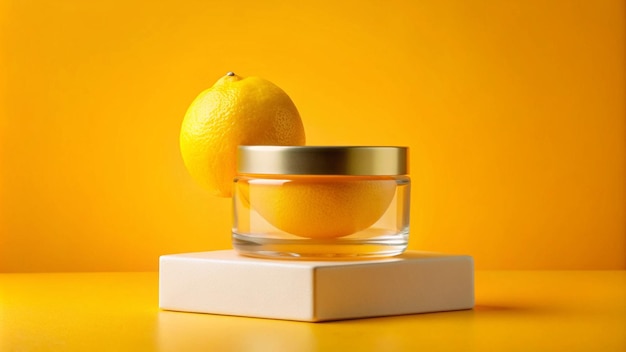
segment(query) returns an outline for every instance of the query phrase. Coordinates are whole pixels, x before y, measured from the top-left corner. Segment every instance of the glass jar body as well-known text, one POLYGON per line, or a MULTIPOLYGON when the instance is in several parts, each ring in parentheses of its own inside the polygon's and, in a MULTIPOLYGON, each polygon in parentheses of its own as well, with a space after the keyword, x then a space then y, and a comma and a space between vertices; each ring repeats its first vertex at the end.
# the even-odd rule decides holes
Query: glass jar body
POLYGON ((326 175, 275 175, 241 174, 234 180, 233 207, 234 218, 232 233, 233 246, 239 253, 251 256, 271 258, 309 259, 371 257, 382 257, 400 254, 406 249, 409 237, 410 193, 410 177, 403 175, 384 176, 326 175))

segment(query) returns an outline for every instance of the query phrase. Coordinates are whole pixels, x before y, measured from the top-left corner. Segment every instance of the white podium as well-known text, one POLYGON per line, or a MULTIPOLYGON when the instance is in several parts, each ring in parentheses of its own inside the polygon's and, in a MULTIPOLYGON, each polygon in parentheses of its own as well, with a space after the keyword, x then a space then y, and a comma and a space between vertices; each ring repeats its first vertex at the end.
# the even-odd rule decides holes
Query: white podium
POLYGON ((381 259, 325 261, 276 260, 252 258, 238 255, 234 250, 165 255, 160 257, 159 290, 159 305, 161 309, 179 311, 315 322, 322 321, 469 309, 474 307, 474 269, 472 256, 449 255, 426 252, 408 251, 399 256, 381 259))

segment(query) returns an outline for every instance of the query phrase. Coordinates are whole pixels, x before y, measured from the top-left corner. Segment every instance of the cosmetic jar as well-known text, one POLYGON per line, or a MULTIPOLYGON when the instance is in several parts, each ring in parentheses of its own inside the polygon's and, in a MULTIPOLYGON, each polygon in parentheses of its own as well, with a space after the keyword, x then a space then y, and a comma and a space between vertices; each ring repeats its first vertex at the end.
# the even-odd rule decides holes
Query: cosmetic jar
POLYGON ((240 254, 257 257, 301 259, 333 259, 363 257, 386 257, 402 253, 407 247, 409 235, 410 179, 408 175, 408 147, 368 146, 239 146, 238 151, 238 173, 234 181, 233 206, 234 213, 232 234, 233 246, 240 254))

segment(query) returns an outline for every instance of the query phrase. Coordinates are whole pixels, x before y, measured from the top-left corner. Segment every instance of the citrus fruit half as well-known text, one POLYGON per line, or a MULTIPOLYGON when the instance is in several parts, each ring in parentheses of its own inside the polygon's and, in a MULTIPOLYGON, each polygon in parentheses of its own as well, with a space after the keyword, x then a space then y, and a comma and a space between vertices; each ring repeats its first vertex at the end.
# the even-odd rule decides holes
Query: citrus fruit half
POLYGON ((285 180, 266 180, 257 178, 252 180, 240 179, 237 187, 243 207, 250 207, 276 228, 296 236, 318 239, 327 239, 347 236, 368 228, 379 220, 388 208, 395 194, 397 183, 392 177, 378 176, 367 177, 363 176, 290 176, 285 180))

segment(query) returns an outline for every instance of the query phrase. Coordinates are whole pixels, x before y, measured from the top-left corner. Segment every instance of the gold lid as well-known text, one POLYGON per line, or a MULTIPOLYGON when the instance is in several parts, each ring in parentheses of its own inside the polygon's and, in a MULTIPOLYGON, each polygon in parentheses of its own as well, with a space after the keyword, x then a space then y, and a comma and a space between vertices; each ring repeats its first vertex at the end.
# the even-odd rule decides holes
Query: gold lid
POLYGON ((238 172, 250 174, 319 175, 403 175, 408 174, 408 147, 368 146, 238 146, 238 172))

